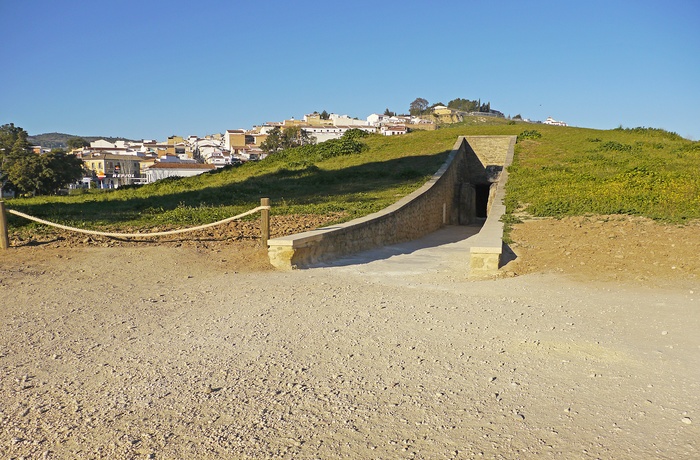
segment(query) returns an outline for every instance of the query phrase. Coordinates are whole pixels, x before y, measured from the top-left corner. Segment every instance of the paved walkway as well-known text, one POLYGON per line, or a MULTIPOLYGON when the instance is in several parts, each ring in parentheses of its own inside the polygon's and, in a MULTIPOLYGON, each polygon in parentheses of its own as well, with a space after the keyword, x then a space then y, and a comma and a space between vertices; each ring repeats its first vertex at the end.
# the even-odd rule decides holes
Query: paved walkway
POLYGON ((402 277, 407 277, 433 275, 454 279, 467 279, 469 268, 470 248, 482 225, 471 225, 469 226, 447 226, 418 240, 383 247, 344 257, 334 261, 322 264, 316 265, 317 268, 333 268, 339 270, 345 270, 357 274, 402 277))

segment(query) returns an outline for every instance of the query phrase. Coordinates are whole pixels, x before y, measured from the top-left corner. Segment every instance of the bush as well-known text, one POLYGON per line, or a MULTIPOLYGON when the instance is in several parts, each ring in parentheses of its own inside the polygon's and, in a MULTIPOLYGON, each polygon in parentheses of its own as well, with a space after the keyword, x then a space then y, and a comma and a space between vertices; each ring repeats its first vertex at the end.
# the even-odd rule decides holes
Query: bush
POLYGON ((519 142, 526 139, 538 139, 542 137, 542 135, 539 131, 535 130, 526 130, 517 136, 517 141, 519 142))
POLYGON ((625 152, 629 152, 632 150, 632 146, 628 144, 624 144, 616 141, 608 141, 600 146, 600 150, 604 151, 625 152))

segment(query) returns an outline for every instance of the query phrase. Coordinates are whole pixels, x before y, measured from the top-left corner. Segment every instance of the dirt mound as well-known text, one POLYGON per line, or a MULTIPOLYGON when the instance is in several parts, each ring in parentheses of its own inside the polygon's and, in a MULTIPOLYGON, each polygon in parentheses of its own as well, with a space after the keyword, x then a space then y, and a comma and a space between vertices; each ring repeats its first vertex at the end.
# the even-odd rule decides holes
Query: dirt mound
POLYGON ((639 282, 653 286, 664 284, 671 280, 697 281, 700 276, 700 258, 696 257, 700 250, 700 222, 694 222, 684 226, 661 224, 647 218, 626 216, 589 216, 585 217, 570 217, 558 220, 554 219, 530 220, 515 226, 511 236, 514 241, 511 248, 518 258, 506 266, 505 270, 517 274, 540 272, 564 273, 580 279, 639 282))

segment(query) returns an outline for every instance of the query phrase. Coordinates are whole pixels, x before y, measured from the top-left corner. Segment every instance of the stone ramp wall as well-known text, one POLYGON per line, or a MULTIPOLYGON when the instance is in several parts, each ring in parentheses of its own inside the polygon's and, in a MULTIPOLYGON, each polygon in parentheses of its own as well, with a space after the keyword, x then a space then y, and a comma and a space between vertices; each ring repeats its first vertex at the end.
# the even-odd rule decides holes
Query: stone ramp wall
POLYGON ((417 239, 435 231, 447 224, 459 224, 460 207, 466 206, 461 201, 461 189, 469 180, 469 163, 475 161, 474 154, 488 163, 481 165, 482 169, 492 161, 497 161, 498 153, 489 153, 491 149, 504 150, 502 135, 500 141, 481 139, 486 136, 474 136, 477 153, 470 144, 472 137, 460 136, 456 142, 448 158, 441 168, 424 186, 392 205, 376 213, 341 224, 298 234, 268 240, 268 252, 271 264, 278 269, 304 268, 350 254, 378 247, 417 239))
MULTIPOLYGON (((470 278, 480 278, 490 276, 497 272, 500 266, 503 244, 503 224, 500 219, 505 213, 505 185, 508 179, 507 167, 512 163, 517 136, 510 136, 502 141, 507 141, 506 145, 499 145, 499 150, 503 151, 503 157, 498 157, 493 161, 502 161, 502 170, 497 182, 492 187, 492 197, 489 204, 488 216, 478 235, 476 236, 470 249, 470 267, 469 274, 470 278)), ((470 143, 474 142, 470 137, 470 143)))

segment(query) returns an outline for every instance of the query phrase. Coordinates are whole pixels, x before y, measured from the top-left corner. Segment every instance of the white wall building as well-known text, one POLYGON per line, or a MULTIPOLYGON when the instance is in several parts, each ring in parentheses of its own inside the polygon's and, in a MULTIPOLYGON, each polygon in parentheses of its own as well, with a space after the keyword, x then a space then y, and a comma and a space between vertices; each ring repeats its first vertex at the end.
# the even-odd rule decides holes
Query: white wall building
POLYGON ((370 126, 369 122, 365 120, 360 120, 352 118, 347 115, 339 115, 333 113, 329 115, 329 119, 333 122, 334 125, 339 126, 351 126, 355 127, 364 126, 370 126))
POLYGON ((150 183, 169 177, 190 177, 217 169, 215 165, 207 164, 175 163, 175 162, 159 162, 145 168, 144 174, 146 178, 146 182, 150 183))
POLYGON ((379 126, 388 117, 384 115, 373 113, 367 117, 367 121, 369 125, 375 126, 379 126))
POLYGON ((370 133, 376 133, 376 127, 363 125, 351 126, 318 126, 302 127, 302 130, 310 136, 312 136, 316 139, 316 143, 324 142, 328 140, 341 138, 348 130, 357 129, 370 133))
POLYGON ((116 149, 117 147, 116 145, 107 141, 103 139, 98 139, 100 140, 90 142, 90 147, 94 149, 116 149))
POLYGON ((559 126, 568 126, 566 122, 554 120, 552 117, 548 117, 543 123, 545 124, 559 126))
POLYGON ((389 136, 400 135, 406 134, 408 131, 406 125, 387 125, 381 127, 381 134, 385 136, 389 136))

